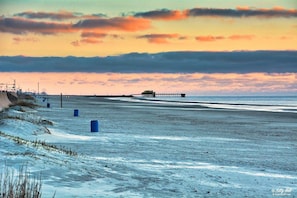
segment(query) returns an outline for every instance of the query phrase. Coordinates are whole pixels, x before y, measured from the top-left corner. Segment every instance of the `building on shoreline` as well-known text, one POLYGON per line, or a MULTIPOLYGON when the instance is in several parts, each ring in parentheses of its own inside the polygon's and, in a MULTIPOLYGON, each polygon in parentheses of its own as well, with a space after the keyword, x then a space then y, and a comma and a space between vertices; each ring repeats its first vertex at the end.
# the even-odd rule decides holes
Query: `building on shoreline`
POLYGON ((142 92, 141 95, 145 97, 156 97, 156 92, 155 92, 152 90, 146 90, 142 92))
POLYGON ((141 95, 145 97, 156 97, 156 95, 161 96, 177 96, 184 97, 187 95, 184 93, 157 93, 152 90, 146 90, 141 93, 141 95))

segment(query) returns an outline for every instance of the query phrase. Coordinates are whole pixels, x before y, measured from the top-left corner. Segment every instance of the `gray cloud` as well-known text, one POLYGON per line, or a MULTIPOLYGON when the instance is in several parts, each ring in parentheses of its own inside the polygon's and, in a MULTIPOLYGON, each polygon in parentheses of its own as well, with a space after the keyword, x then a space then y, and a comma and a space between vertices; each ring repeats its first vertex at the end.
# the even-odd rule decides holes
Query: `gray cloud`
POLYGON ((169 42, 166 40, 176 38, 180 38, 182 37, 177 34, 145 34, 147 35, 142 35, 135 38, 142 39, 146 39, 151 43, 165 43, 169 42))
POLYGON ((54 12, 37 12, 25 11, 27 12, 23 12, 15 14, 14 16, 22 17, 32 19, 44 19, 59 20, 63 20, 76 18, 82 16, 82 14, 80 13, 74 13, 66 11, 54 12))
POLYGON ((107 34, 106 33, 102 33, 90 32, 83 32, 82 34, 81 32, 81 37, 88 37, 103 38, 107 36, 107 34))
POLYGON ((194 8, 188 10, 187 15, 196 17, 199 16, 211 16, 230 17, 297 17, 297 11, 288 10, 284 9, 227 9, 207 8, 194 8))
POLYGON ((209 8, 193 8, 191 9, 187 9, 182 11, 163 9, 144 12, 139 12, 134 14, 135 17, 149 18, 152 19, 167 20, 182 19, 188 17, 210 16, 221 17, 232 17, 236 18, 243 17, 275 17, 273 18, 280 17, 297 17, 297 10, 290 10, 282 8, 264 9, 239 8, 235 9, 231 9, 209 8))
POLYGON ((297 51, 260 51, 246 52, 169 52, 152 54, 144 53, 131 53, 118 56, 96 57, 23 57, 18 56, 14 57, 0 57, 0 67, 2 72, 89 72, 106 73, 110 72, 121 73, 204 73, 247 73, 256 72, 279 73, 297 73, 297 51))
POLYGON ((97 18, 97 17, 89 19, 80 20, 74 24, 70 23, 50 22, 39 21, 25 18, 17 18, 19 17, 10 18, 0 17, 0 32, 4 32, 16 34, 26 34, 31 32, 41 34, 50 34, 65 33, 81 31, 81 30, 88 31, 95 29, 108 30, 138 31, 148 29, 150 26, 150 21, 145 19, 129 17, 123 18, 118 17, 112 18, 97 18))
POLYGON ((25 34, 29 32, 32 32, 42 34, 55 34, 61 32, 66 32, 71 31, 71 25, 62 23, 46 22, 40 22, 27 19, 13 18, 6 18, 0 17, 0 32, 7 32, 15 34, 25 34))
POLYGON ((134 14, 135 17, 140 17, 153 19, 170 20, 177 20, 182 19, 186 17, 186 11, 171 10, 167 9, 162 9, 160 10, 156 10, 145 12, 139 12, 134 14))
POLYGON ((20 13, 14 14, 14 16, 19 17, 27 18, 28 19, 47 19, 60 21, 63 20, 74 19, 93 18, 98 18, 107 17, 107 15, 105 14, 100 13, 88 15, 84 15, 83 13, 77 12, 62 11, 56 12, 38 12, 26 11, 20 13))
MULTIPOLYGON (((164 20, 181 20, 190 17, 210 16, 211 17, 231 17, 235 18, 252 17, 264 17, 268 18, 283 17, 288 18, 297 17, 297 9, 291 9, 291 10, 278 7, 279 8, 267 9, 258 9, 244 8, 230 9, 208 8, 196 8, 181 10, 167 10, 169 9, 154 10, 146 12, 140 12, 125 16, 109 18, 104 14, 99 14, 85 15, 81 13, 65 11, 53 12, 35 12, 29 11, 18 13, 10 17, 0 16, 0 32, 19 34, 35 33, 42 34, 52 34, 82 31, 90 31, 96 29, 107 31, 121 30, 122 31, 135 31, 146 30, 151 27, 151 19, 164 20), (61 23, 62 20, 68 20, 70 19, 74 19, 75 23, 61 23), (47 22, 48 19, 53 20, 52 22, 47 22), (47 21, 41 21, 45 19, 47 21)), ((164 38, 162 38, 151 35, 149 39, 146 35, 148 41, 157 43, 158 41, 165 42, 164 38)), ((232 37, 229 39, 251 39, 251 37, 232 37)), ((181 39, 186 39, 185 35, 178 38, 181 39)), ((201 39, 199 36, 195 39, 201 39)))

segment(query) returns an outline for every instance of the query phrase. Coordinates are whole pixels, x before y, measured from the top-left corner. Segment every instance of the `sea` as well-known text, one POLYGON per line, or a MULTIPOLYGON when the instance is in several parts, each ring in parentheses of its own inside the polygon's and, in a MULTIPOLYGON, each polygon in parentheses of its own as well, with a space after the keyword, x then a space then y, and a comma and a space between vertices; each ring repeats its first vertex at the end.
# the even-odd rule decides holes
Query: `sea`
POLYGON ((228 109, 232 109, 258 111, 284 112, 296 112, 297 102, 297 96, 190 96, 184 97, 160 96, 155 98, 144 98, 140 97, 132 98, 132 100, 142 99, 147 102, 162 103, 169 103, 178 105, 182 104, 189 105, 194 104, 212 108, 228 109))
POLYGON ((278 196, 297 197, 297 100, 295 96, 212 96, 160 97, 151 98, 137 97, 62 96, 57 96, 40 96, 36 98, 39 107, 21 112, 16 109, 11 109, 8 118, 1 119, 0 132, 32 141, 37 140, 77 153, 75 156, 55 150, 47 150, 27 145, 12 144, 2 136, 0 148, 1 161, 14 167, 24 162, 28 163, 33 174, 41 174, 43 193, 45 197, 85 197, 273 197, 278 196), (91 121, 98 121, 98 132, 91 132, 91 121), (16 115, 22 118, 11 120, 16 115), (9 144, 10 150, 6 151, 9 144))

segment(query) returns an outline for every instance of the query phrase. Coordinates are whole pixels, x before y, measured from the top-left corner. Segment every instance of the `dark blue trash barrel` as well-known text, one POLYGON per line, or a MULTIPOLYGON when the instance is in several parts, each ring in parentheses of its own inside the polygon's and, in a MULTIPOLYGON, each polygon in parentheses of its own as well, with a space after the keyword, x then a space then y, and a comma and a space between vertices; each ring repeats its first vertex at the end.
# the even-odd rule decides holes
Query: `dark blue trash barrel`
POLYGON ((47 108, 50 108, 50 103, 47 103, 47 108))
POLYGON ((74 117, 80 116, 79 115, 79 110, 78 109, 74 109, 74 117))
POLYGON ((91 132, 98 132, 99 130, 99 125, 98 120, 91 120, 91 132))

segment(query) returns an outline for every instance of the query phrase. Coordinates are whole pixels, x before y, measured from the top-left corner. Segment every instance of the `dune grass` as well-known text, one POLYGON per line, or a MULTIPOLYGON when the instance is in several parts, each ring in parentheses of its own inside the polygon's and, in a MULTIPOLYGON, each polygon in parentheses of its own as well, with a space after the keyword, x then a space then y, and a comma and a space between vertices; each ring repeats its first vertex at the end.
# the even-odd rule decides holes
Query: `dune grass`
POLYGON ((40 148, 39 147, 49 151, 58 152, 63 153, 70 156, 78 156, 78 153, 72 150, 70 149, 72 148, 59 147, 55 145, 46 143, 45 141, 37 140, 33 141, 24 139, 20 137, 16 136, 14 136, 4 133, 0 131, 0 136, 7 138, 14 141, 16 143, 20 145, 24 145, 31 146, 36 148, 40 148))
POLYGON ((24 100, 20 100, 10 105, 10 107, 18 106, 22 107, 26 107, 34 109, 34 108, 38 107, 38 105, 32 102, 24 100))
POLYGON ((0 197, 3 198, 40 198, 41 196, 41 187, 42 189, 41 176, 37 177, 31 178, 27 168, 26 166, 22 166, 18 169, 20 170, 16 172, 14 170, 10 169, 6 166, 3 170, 0 175, 0 197))

